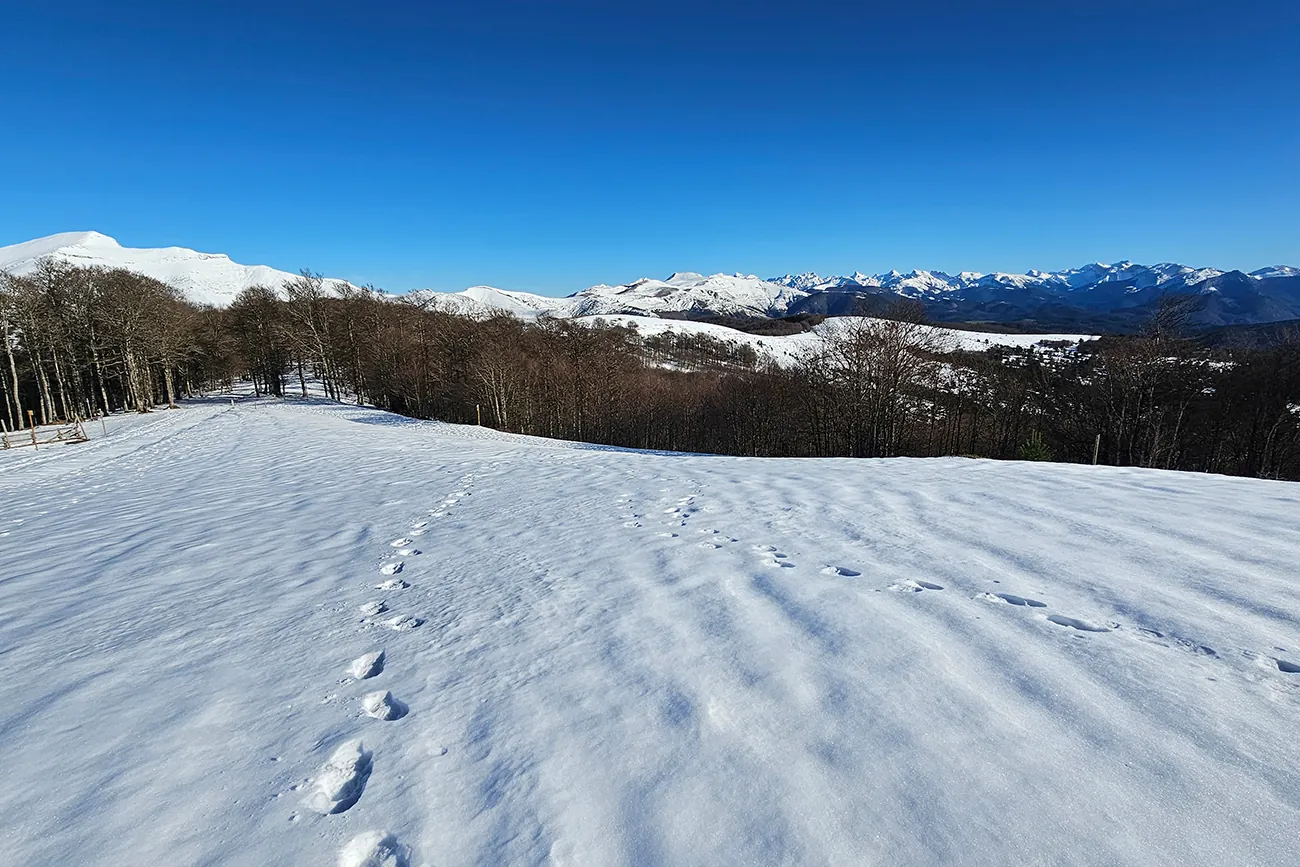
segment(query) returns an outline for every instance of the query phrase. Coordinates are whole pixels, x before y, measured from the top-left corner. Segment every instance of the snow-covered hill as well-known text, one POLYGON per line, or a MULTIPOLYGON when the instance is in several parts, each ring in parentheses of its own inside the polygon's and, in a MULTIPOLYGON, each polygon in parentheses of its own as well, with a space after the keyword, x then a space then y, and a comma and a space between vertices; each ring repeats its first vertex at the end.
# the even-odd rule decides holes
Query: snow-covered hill
MULTIPOLYGON (((807 332, 776 336, 759 335, 712 323, 687 320, 615 314, 577 317, 576 322, 631 328, 644 337, 672 333, 686 335, 703 335, 723 343, 747 346, 754 350, 756 357, 784 366, 793 365, 824 346, 824 339, 835 331, 860 321, 861 317, 840 317, 822 322, 807 332)), ((1055 343, 1074 344, 1096 339, 1096 335, 1070 333, 1048 334, 1014 334, 967 331, 926 325, 925 330, 937 332, 947 346, 954 350, 979 352, 994 346, 1023 348, 1055 343)))
POLYGON ((32 241, 0 248, 0 269, 18 275, 30 273, 44 257, 79 266, 96 266, 127 269, 173 285, 194 303, 227 307, 243 289, 257 284, 277 289, 297 275, 260 265, 240 265, 224 254, 204 253, 177 247, 151 249, 122 247, 115 239, 97 232, 74 232, 54 235, 32 241))
MULTIPOLYGON (((417 289, 412 297, 453 312, 480 315, 502 312, 526 318, 600 315, 769 317, 803 313, 840 315, 880 312, 862 309, 864 297, 873 296, 878 306, 900 297, 925 301, 931 316, 946 321, 1039 321, 1061 330, 1094 328, 1097 316, 1118 312, 1140 323, 1166 291, 1219 296, 1208 303, 1203 325, 1248 324, 1300 317, 1300 269, 1280 265, 1246 274, 1167 263, 1149 266, 1124 261, 1053 272, 1031 271, 1025 274, 962 272, 955 275, 925 270, 825 277, 809 273, 765 280, 753 275, 678 272, 663 280, 644 278, 618 285, 597 284, 562 298, 477 286, 456 293, 417 289)), ((76 264, 126 268, 171 283, 195 302, 225 306, 245 287, 259 283, 277 289, 296 275, 264 266, 242 266, 222 254, 201 253, 183 248, 137 249, 122 247, 113 239, 93 231, 56 235, 0 249, 0 269, 23 275, 45 256, 76 264)))
POLYGON ((409 420, 354 406, 215 400, 143 417, 115 418, 86 445, 0 453, 0 659, 5 863, 27 865, 558 865, 1179 865, 1275 867, 1294 863, 1300 816, 1300 599, 1296 484, 1187 473, 957 459, 781 460, 632 453, 409 420))
POLYGON ((599 284, 563 298, 553 298, 478 286, 456 293, 429 293, 439 306, 452 312, 487 313, 502 311, 527 317, 546 315, 557 317, 624 314, 642 316, 655 316, 665 313, 693 313, 748 317, 780 316, 796 301, 808 295, 805 291, 764 281, 755 276, 718 274, 707 276, 690 272, 679 272, 664 280, 646 278, 614 286, 599 284))

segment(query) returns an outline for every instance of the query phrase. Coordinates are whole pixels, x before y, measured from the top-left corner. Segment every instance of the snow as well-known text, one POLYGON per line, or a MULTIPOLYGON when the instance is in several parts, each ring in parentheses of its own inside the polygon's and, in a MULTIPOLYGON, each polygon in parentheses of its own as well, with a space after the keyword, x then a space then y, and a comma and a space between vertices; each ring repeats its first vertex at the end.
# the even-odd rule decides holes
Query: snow
POLYGON ((1270 279, 1275 278, 1300 276, 1300 268, 1289 266, 1278 265, 1257 270, 1250 273, 1250 276, 1258 280, 1270 279))
MULTIPOLYGON (((115 239, 97 232, 75 232, 58 234, 36 240, 0 248, 0 270, 19 275, 29 274, 44 257, 81 267, 121 268, 171 284, 193 303, 223 307, 228 306, 243 289, 256 284, 278 289, 298 275, 259 265, 249 266, 236 263, 224 254, 203 253, 180 247, 150 249, 122 247, 115 239)), ((337 286, 344 281, 328 280, 326 286, 337 286)))
POLYGON ((643 453, 518 437, 327 403, 220 399, 143 417, 111 418, 88 444, 0 452, 0 639, 6 699, 0 706, 6 864, 440 865, 590 864, 1277 865, 1293 863, 1300 822, 1300 673, 1297 484, 1148 470, 971 460, 775 460, 643 453), (396 633, 356 609, 373 600, 424 625, 396 633), (406 582, 376 591, 396 556, 406 582), (370 714, 400 704, 406 714, 385 720, 370 714))
MULTIPOLYGON (((1085 292, 1105 283, 1130 281, 1139 289, 1177 284, 1190 285, 1221 275, 1223 271, 1211 268, 1194 268, 1174 263, 1163 263, 1150 266, 1125 261, 1114 264, 1094 263, 1082 267, 1053 272, 1031 270, 1023 274, 998 272, 988 274, 966 270, 953 275, 937 271, 913 270, 906 274, 893 270, 879 275, 867 275, 857 271, 851 276, 822 277, 812 273, 773 278, 771 282, 809 292, 830 290, 847 285, 884 288, 902 296, 925 299, 977 288, 999 288, 1011 290, 1039 289, 1055 293, 1085 292)), ((1280 267, 1255 273, 1255 276, 1286 276, 1287 268, 1280 267)))
MULTIPOLYGON (((758 356, 783 366, 793 365, 821 347, 827 335, 865 320, 861 317, 837 317, 826 320, 807 332, 777 336, 757 335, 724 326, 703 322, 628 315, 600 315, 575 318, 574 322, 631 328, 643 337, 670 333, 706 336, 725 343, 750 346, 758 356)), ((1097 338, 1093 335, 1079 334, 1009 334, 966 331, 925 325, 924 330, 939 332, 952 348, 978 352, 993 346, 1026 348, 1052 342, 1078 343, 1097 338)))
POLYGON ((473 287, 458 293, 441 293, 430 290, 417 290, 418 296, 449 312, 478 315, 506 312, 528 320, 544 315, 565 318, 589 315, 623 314, 653 316, 667 312, 679 313, 695 310, 725 315, 756 317, 783 314, 791 304, 806 295, 804 291, 765 281, 753 275, 715 274, 707 277, 693 272, 678 272, 663 280, 644 278, 625 284, 592 286, 564 298, 554 298, 484 286, 473 287))
MULTIPOLYGON (((561 299, 479 285, 454 293, 421 288, 407 293, 408 300, 460 314, 481 316, 504 312, 526 319, 622 314, 647 316, 690 311, 744 317, 781 316, 808 294, 848 286, 867 287, 921 300, 955 297, 969 290, 1020 291, 1034 288, 1059 293, 1084 292, 1110 282, 1130 281, 1136 289, 1174 285, 1187 286, 1225 273, 1219 270, 1167 263, 1145 266, 1126 261, 1114 264, 1097 263, 1057 272, 1031 271, 1025 274, 962 272, 955 275, 916 269, 905 274, 896 270, 873 276, 858 271, 846 276, 821 277, 812 272, 764 280, 744 273, 703 275, 695 272, 676 272, 664 280, 644 278, 623 284, 590 286, 561 299)), ((236 263, 223 254, 203 253, 180 247, 142 249, 122 247, 115 239, 97 232, 71 232, 0 248, 0 269, 16 274, 30 273, 45 256, 76 265, 123 268, 170 283, 195 303, 227 307, 242 290, 254 284, 278 289, 297 275, 260 265, 249 266, 236 263)), ((1294 275, 1300 271, 1284 265, 1252 272, 1257 279, 1294 275)), ((343 280, 326 280, 327 288, 347 285, 343 280)))

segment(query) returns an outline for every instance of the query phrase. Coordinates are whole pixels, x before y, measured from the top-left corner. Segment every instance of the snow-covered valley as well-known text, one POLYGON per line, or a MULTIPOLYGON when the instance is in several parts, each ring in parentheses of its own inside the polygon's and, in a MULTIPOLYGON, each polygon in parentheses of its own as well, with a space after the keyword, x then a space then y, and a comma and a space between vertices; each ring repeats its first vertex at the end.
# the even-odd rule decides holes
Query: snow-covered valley
POLYGON ((140 417, 114 417, 84 445, 0 452, 0 651, 7 697, 0 709, 5 784, 0 790, 5 863, 28 865, 496 864, 1282 865, 1295 863, 1300 826, 1300 486, 1292 483, 1134 469, 953 459, 787 460, 643 453, 508 435, 329 403, 218 398, 140 417))

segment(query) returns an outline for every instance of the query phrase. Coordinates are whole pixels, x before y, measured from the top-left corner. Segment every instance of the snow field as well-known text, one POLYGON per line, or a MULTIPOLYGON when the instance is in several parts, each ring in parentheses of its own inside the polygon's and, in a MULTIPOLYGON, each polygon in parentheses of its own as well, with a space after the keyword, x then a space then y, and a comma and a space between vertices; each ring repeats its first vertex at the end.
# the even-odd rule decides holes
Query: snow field
POLYGON ((496 864, 1288 864, 1300 826, 1300 741, 1291 736, 1300 699, 1299 487, 1292 484, 1152 471, 961 460, 776 460, 635 453, 505 435, 319 402, 212 402, 109 424, 109 435, 62 451, 0 455, 0 652, 9 698, 0 708, 0 743, 7 761, 0 824, 12 864, 84 863, 425 865, 496 864))

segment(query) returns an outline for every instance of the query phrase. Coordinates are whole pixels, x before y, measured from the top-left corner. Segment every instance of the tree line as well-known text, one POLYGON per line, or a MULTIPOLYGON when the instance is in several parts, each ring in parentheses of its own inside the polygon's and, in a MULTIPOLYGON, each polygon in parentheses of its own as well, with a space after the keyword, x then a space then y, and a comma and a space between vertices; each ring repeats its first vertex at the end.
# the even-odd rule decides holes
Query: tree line
POLYGON ((691 333, 639 334, 637 329, 555 319, 526 322, 504 315, 474 318, 442 309, 432 294, 390 297, 370 287, 339 286, 307 271, 281 288, 250 287, 226 309, 190 305, 173 287, 129 271, 75 267, 47 260, 26 276, 0 275, 0 336, 4 344, 1 421, 11 429, 25 426, 29 410, 38 423, 176 405, 176 400, 250 381, 258 395, 305 398, 313 387, 332 397, 420 418, 483 424, 514 432, 638 448, 760 456, 871 457, 960 455, 1112 464, 1300 480, 1300 341, 1294 337, 1268 348, 1212 348, 1183 336, 1179 304, 1166 305, 1141 334, 1107 337, 1077 346, 959 349, 948 332, 925 325, 920 307, 900 302, 885 318, 827 319, 798 355, 779 365, 751 346, 691 333))

